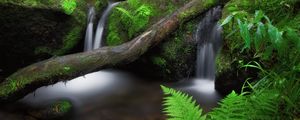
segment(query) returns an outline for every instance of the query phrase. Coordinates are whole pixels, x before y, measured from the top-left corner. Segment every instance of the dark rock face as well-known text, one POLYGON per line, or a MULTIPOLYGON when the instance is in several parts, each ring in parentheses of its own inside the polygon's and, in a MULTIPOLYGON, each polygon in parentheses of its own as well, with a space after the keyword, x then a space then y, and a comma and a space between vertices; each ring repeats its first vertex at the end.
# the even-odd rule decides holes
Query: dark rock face
POLYGON ((200 17, 198 18, 183 24, 187 24, 186 25, 178 29, 161 43, 157 46, 148 50, 148 52, 140 57, 139 59, 134 62, 123 66, 120 68, 131 71, 143 77, 150 78, 148 79, 154 80, 172 82, 182 80, 188 78, 193 77, 195 73, 196 55, 196 50, 197 42, 193 38, 193 32, 196 27, 196 23, 199 21, 200 17))
MULTIPOLYGON (((223 95, 226 95, 230 93, 234 90, 235 92, 240 93, 244 84, 248 78, 248 82, 250 83, 257 79, 258 77, 258 70, 254 68, 246 68, 248 69, 238 67, 238 63, 233 63, 231 64, 232 68, 219 74, 216 78, 215 85, 215 89, 220 93, 223 95)), ((245 91, 250 90, 248 89, 244 89, 245 91)))
POLYGON ((0 31, 0 52, 1 56, 0 63, 0 76, 5 76, 17 70, 17 69, 43 59, 49 58, 52 55, 46 54, 42 54, 38 53, 37 49, 39 46, 43 46, 48 47, 52 49, 58 49, 63 43, 63 37, 69 29, 69 25, 68 20, 71 18, 63 13, 57 11, 45 9, 30 8, 9 4, 0 4, 0 24, 1 22, 0 31))

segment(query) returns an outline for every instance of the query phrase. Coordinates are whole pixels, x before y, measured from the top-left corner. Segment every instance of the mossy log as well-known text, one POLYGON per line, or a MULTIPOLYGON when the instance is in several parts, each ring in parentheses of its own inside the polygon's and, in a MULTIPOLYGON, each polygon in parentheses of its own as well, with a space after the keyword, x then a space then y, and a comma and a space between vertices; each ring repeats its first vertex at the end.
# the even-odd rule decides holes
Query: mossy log
POLYGON ((143 33, 134 39, 128 42, 118 46, 110 47, 105 47, 101 48, 91 51, 74 54, 58 57, 53 58, 30 65, 16 72, 5 79, 0 85, 0 103, 12 102, 19 99, 23 97, 27 94, 42 86, 47 85, 53 84, 59 81, 66 80, 98 70, 118 65, 119 64, 126 64, 131 62, 139 58, 143 54, 150 48, 158 44, 171 33, 178 28, 181 24, 190 19, 198 15, 209 8, 216 4, 218 0, 193 0, 175 12, 171 15, 164 18, 152 26, 147 30, 143 33))

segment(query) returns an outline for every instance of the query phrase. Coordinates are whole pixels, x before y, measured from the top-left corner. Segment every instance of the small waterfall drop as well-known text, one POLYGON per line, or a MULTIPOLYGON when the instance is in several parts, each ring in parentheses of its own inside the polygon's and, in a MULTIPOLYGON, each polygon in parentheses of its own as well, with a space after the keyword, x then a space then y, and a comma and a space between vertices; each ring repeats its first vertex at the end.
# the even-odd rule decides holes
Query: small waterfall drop
POLYGON ((93 26, 95 18, 96 12, 95 14, 95 9, 93 5, 89 5, 88 15, 87 22, 87 26, 85 40, 84 51, 89 51, 93 49, 93 26))
POLYGON ((107 18, 109 14, 113 7, 114 8, 117 4, 118 6, 119 2, 109 2, 109 5, 108 6, 104 12, 100 20, 99 21, 96 32, 95 40, 94 42, 93 49, 96 49, 102 47, 102 39, 104 31, 104 29, 106 22, 107 18))
POLYGON ((217 6, 207 12, 203 20, 198 24, 197 29, 194 35, 194 37, 197 42, 197 51, 196 72, 196 77, 202 79, 216 80, 215 79, 215 59, 219 49, 220 49, 222 39, 221 36, 222 29, 220 25, 219 26, 218 21, 221 17, 222 10, 220 6, 217 6))
POLYGON ((112 8, 113 8, 121 2, 115 2, 109 1, 108 5, 106 9, 103 13, 100 19, 99 20, 95 34, 95 37, 94 34, 94 22, 96 13, 95 11, 95 7, 92 5, 87 5, 89 6, 88 10, 87 25, 85 39, 84 51, 88 51, 102 47, 102 42, 105 25, 110 12, 111 12, 112 8))

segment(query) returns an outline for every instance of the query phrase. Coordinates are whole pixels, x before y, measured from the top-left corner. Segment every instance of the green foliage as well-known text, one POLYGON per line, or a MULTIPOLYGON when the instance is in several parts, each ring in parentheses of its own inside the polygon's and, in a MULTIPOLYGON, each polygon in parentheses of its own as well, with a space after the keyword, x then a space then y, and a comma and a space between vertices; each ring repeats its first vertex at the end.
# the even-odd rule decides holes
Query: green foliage
MULTIPOLYGON (((294 47, 289 47, 288 44, 292 41, 289 41, 289 39, 283 37, 290 37, 293 39, 292 42, 296 42, 297 46, 300 43, 299 38, 300 38, 295 31, 291 32, 294 31, 289 27, 284 30, 280 30, 276 27, 274 26, 270 20, 261 10, 255 12, 254 17, 250 14, 243 11, 234 12, 225 19, 222 23, 222 25, 226 25, 232 22, 237 21, 239 32, 240 30, 240 34, 241 38, 244 40, 244 49, 242 49, 242 51, 245 49, 252 51, 256 54, 255 55, 254 57, 258 57, 263 59, 264 60, 270 60, 273 55, 277 55, 282 58, 286 58, 288 56, 287 51, 288 50, 293 50, 294 47), (284 32, 288 34, 288 36, 284 36, 284 32)), ((233 35, 231 34, 226 37, 230 37, 233 35)), ((237 28, 233 28, 231 29, 235 29, 237 28)))
POLYGON ((261 10, 263 11, 276 22, 279 21, 288 16, 293 16, 293 15, 297 9, 296 9, 298 0, 232 0, 227 4, 226 9, 226 11, 228 11, 231 13, 239 11, 244 11, 249 13, 253 13, 257 10, 261 10))
POLYGON ((234 92, 233 92, 226 97, 226 98, 221 101, 220 106, 221 107, 215 108, 210 114, 209 112, 209 117, 214 120, 228 120, 237 119, 241 120, 256 119, 276 119, 280 118, 279 114, 278 113, 279 107, 279 103, 278 99, 279 94, 273 91, 266 91, 262 93, 254 93, 250 96, 243 95, 243 94, 239 95, 234 92))
POLYGON ((122 44, 124 42, 123 39, 122 40, 117 32, 110 32, 107 37, 108 40, 105 42, 110 46, 112 46, 122 44))
MULTIPOLYGON (((298 0, 233 0, 224 8, 229 10, 228 16, 222 21, 221 25, 226 28, 225 35, 227 40, 225 41, 227 46, 230 50, 231 54, 240 54, 231 59, 239 61, 240 67, 247 69, 250 67, 260 70, 257 82, 249 83, 246 79, 246 81, 241 94, 233 92, 219 103, 220 106, 214 109, 209 113, 207 115, 207 119, 220 120, 231 120, 237 119, 241 120, 274 119, 283 119, 285 120, 300 119, 300 81, 299 77, 300 69, 300 54, 299 50, 300 40, 300 15, 298 11, 299 7, 299 3, 295 4, 298 0), (243 54, 254 60, 248 63, 244 62, 249 60, 242 56, 243 54), (245 93, 245 88, 252 90, 245 93)), ((173 106, 176 106, 175 102, 173 106)))
POLYGON ((152 61, 154 62, 152 63, 161 67, 165 68, 167 64, 167 62, 164 58, 160 57, 153 57, 152 61))
POLYGON ((128 32, 129 38, 132 38, 135 34, 141 30, 148 24, 150 16, 152 15, 152 11, 153 11, 150 5, 145 5, 138 2, 138 0, 129 0, 128 3, 131 8, 127 10, 124 8, 122 8, 118 7, 117 10, 119 10, 121 13, 121 21, 124 26, 124 27, 128 28, 128 32))
MULTIPOLYGON (((281 78, 277 75, 274 75, 278 77, 270 77, 279 82, 270 81, 265 78, 258 82, 252 85, 250 84, 247 86, 253 90, 253 93, 245 92, 239 95, 233 91, 233 92, 225 97, 219 104, 220 106, 214 109, 207 114, 207 119, 218 120, 230 120, 237 119, 235 120, 264 119, 290 119, 297 118, 297 116, 300 112, 299 108, 300 104, 299 99, 300 101, 300 80, 293 80, 289 81, 285 79, 281 78), (289 87, 289 89, 285 88, 289 87)), ((192 98, 181 92, 170 89, 162 86, 164 93, 168 95, 171 94, 171 96, 164 98, 166 99, 164 105, 166 106, 165 110, 168 115, 176 116, 180 116, 183 114, 189 115, 191 114, 196 116, 194 117, 199 117, 199 111, 201 114, 201 110, 198 109, 198 114, 192 114, 196 112, 192 110, 185 110, 187 105, 190 104, 196 106, 194 101, 192 98), (185 112, 177 112, 181 110, 185 112), (181 97, 174 97, 179 96, 181 97)), ((189 120, 187 119, 181 119, 184 120, 189 120)), ((269 74, 274 74, 273 72, 269 74)))
POLYGON ((53 110, 54 111, 58 113, 65 113, 69 112, 72 107, 72 105, 69 101, 63 100, 64 101, 59 101, 53 104, 51 107, 53 110))
POLYGON ((34 52, 36 53, 34 54, 40 54, 45 53, 55 56, 57 56, 65 54, 68 52, 78 44, 76 43, 78 43, 81 36, 81 27, 79 26, 74 26, 74 28, 73 28, 65 35, 63 39, 63 43, 61 47, 59 49, 55 49, 55 50, 48 47, 43 46, 39 47, 36 48, 34 52))
POLYGON ((64 36, 63 41, 63 45, 61 49, 55 51, 54 50, 52 54, 55 55, 62 55, 66 53, 72 49, 79 41, 78 39, 80 38, 81 34, 81 27, 79 26, 74 26, 74 28, 73 28, 64 36))
POLYGON ((117 7, 116 10, 118 11, 114 11, 112 16, 110 16, 110 19, 114 19, 109 23, 109 32, 107 38, 107 44, 111 46, 114 45, 118 45, 124 42, 125 41, 119 38, 127 38, 119 32, 121 30, 126 32, 126 35, 128 39, 132 38, 147 27, 151 16, 153 16, 153 9, 151 5, 149 4, 144 4, 142 3, 138 0, 127 0, 128 6, 124 7, 117 7), (117 26, 122 26, 122 28, 121 28, 117 26), (118 20, 115 19, 118 18, 118 20))
POLYGON ((179 91, 173 90, 175 89, 168 88, 164 86, 161 86, 162 89, 165 95, 167 95, 168 96, 164 98, 164 106, 167 106, 164 108, 164 112, 169 116, 169 119, 167 120, 205 120, 207 116, 203 115, 202 114, 202 108, 201 110, 197 104, 196 106, 196 101, 191 97, 179 91))
POLYGON ((69 15, 72 14, 75 9, 76 9, 77 5, 76 0, 62 0, 61 3, 61 5, 65 13, 69 15))

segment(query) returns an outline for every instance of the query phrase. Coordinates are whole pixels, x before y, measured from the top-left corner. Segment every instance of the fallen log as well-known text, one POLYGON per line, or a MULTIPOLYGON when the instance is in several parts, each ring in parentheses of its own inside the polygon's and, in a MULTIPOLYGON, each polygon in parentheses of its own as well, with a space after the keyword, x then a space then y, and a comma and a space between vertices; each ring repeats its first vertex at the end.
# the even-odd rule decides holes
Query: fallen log
POLYGON ((19 99, 23 97, 27 94, 42 86, 47 85, 53 84, 57 82, 69 79, 92 72, 98 70, 120 64, 124 64, 129 63, 139 58, 143 54, 150 48, 158 44, 171 33, 178 28, 180 24, 192 18, 216 4, 218 0, 193 0, 175 12, 171 15, 164 18, 155 24, 139 36, 132 40, 128 42, 118 46, 110 47, 105 47, 101 48, 91 51, 74 54, 53 58, 30 65, 18 71, 6 78, 0 85, 0 103, 12 102, 19 99))

